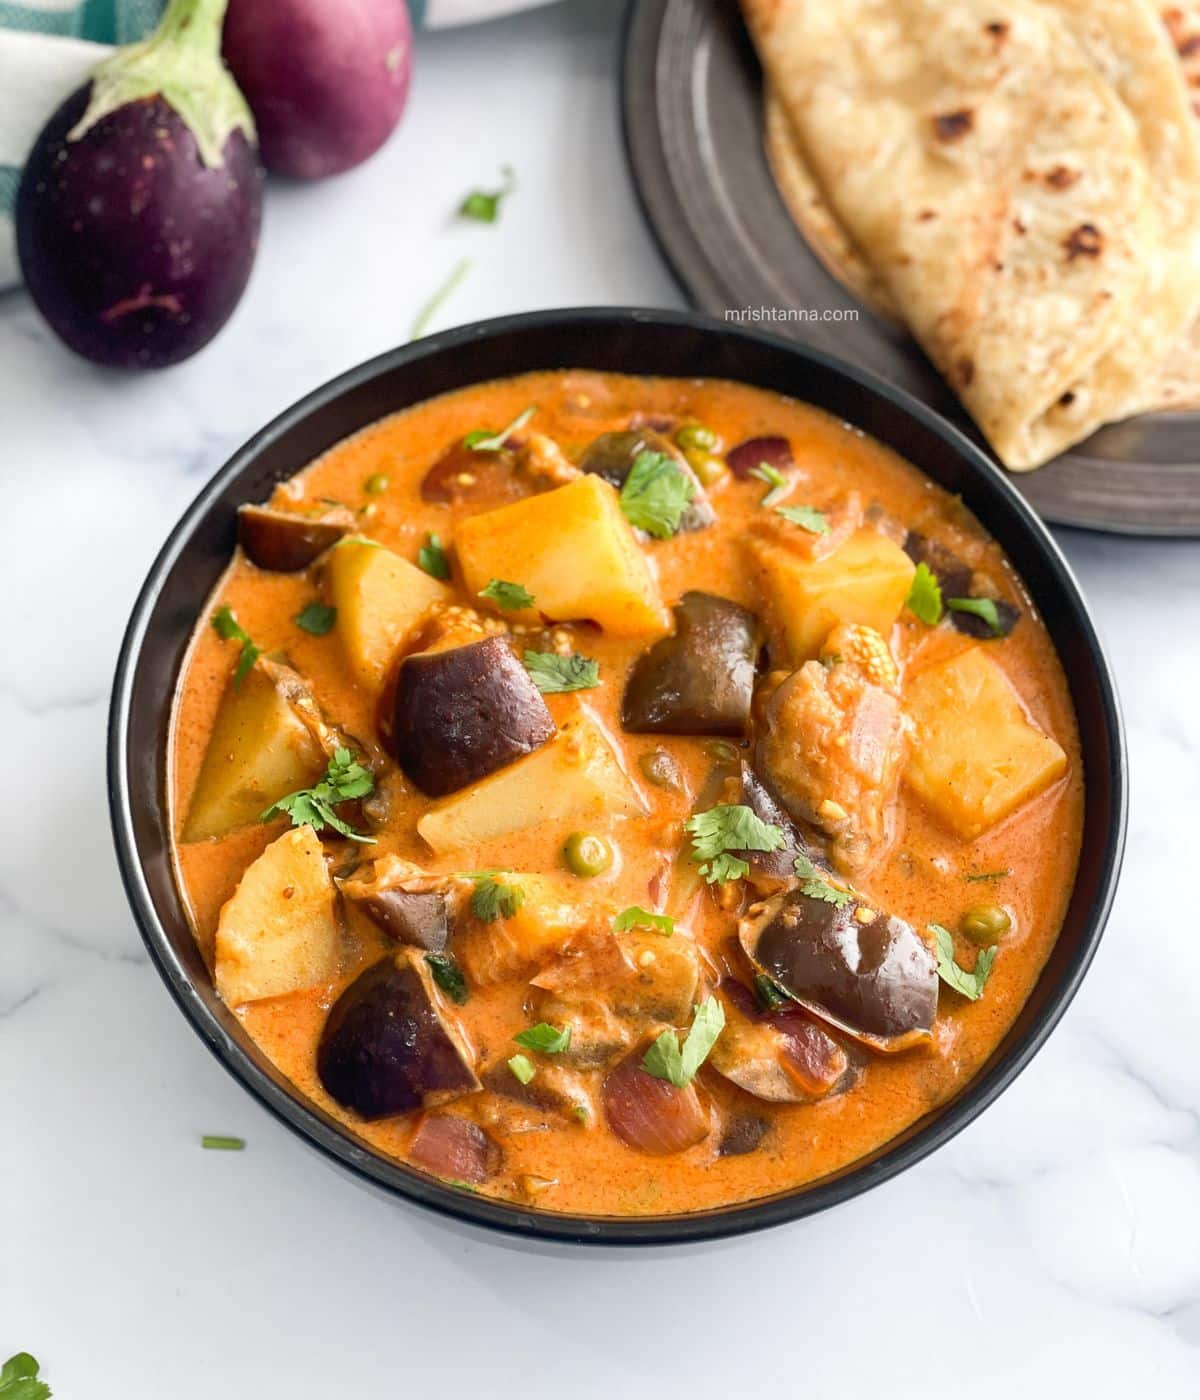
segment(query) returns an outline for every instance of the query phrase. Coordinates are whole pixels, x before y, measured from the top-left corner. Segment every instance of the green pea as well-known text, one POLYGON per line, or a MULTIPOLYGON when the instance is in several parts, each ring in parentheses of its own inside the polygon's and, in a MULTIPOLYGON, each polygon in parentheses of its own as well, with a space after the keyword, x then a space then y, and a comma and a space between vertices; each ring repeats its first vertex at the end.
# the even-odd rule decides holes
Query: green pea
POLYGON ((682 425, 675 434, 675 440, 678 446, 686 452, 692 450, 711 453, 718 447, 720 441, 716 433, 704 424, 692 422, 682 425))
POLYGON ((973 908, 965 912, 960 921, 960 928, 963 935, 976 945, 982 947, 994 946, 1009 932, 1012 926, 1011 917, 1004 908, 996 905, 985 905, 973 908))
POLYGON ((612 848, 603 837, 590 833, 574 832, 567 838, 563 853, 567 866, 577 876, 588 878, 600 875, 612 865, 613 857, 612 848))
POLYGON ((672 755, 664 749, 656 748, 639 755, 638 764, 644 777, 653 785, 671 791, 681 791, 684 786, 680 767, 672 755))
POLYGON ((703 748, 708 755, 721 762, 735 762, 739 756, 739 752, 735 745, 725 740, 719 739, 709 739, 704 742, 703 748))
POLYGON ((367 494, 381 494, 389 488, 390 480, 385 474, 375 473, 368 477, 364 485, 364 489, 367 494))
POLYGON ((696 476, 704 486, 710 486, 727 473, 728 469, 723 459, 710 452, 697 449, 686 449, 684 455, 696 476))

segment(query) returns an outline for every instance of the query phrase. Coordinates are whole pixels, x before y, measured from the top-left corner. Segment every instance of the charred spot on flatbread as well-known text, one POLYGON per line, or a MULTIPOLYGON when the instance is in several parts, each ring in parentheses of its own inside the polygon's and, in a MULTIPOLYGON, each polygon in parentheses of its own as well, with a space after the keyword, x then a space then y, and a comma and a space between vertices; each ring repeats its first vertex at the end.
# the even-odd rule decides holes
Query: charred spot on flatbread
POLYGON ((1104 242, 1103 235, 1095 225, 1089 222, 1085 222, 1072 229, 1063 242, 1069 262, 1079 257, 1095 258, 1100 256, 1103 250, 1104 242))
POLYGON ((971 131, 974 125, 974 111, 969 108, 963 108, 945 113, 933 115, 932 121, 937 138, 944 142, 956 141, 971 131))
POLYGON ((1070 187, 1080 178, 1081 172, 1059 163, 1046 172, 1044 179, 1046 185, 1055 190, 1062 190, 1070 187))

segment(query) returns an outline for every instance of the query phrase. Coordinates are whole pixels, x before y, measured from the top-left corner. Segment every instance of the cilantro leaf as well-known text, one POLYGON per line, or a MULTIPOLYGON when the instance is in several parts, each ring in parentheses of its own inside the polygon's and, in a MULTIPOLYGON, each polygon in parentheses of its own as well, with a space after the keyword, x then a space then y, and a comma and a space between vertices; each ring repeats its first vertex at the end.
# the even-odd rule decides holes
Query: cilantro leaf
POLYGON ((776 512, 790 522, 812 533, 820 535, 828 534, 830 530, 826 517, 821 511, 809 506, 775 506, 776 512))
POLYGON ((425 959, 434 981, 442 991, 446 993, 452 1001, 459 1005, 465 1004, 469 998, 469 990, 464 976, 455 959, 448 954, 426 953, 425 959))
POLYGON ((946 600, 947 609, 957 612, 971 614, 980 618, 986 623, 994 636, 1002 636, 1004 631, 995 600, 981 596, 980 598, 951 598, 946 600))
POLYGON ((797 877, 801 882, 801 892, 810 898, 814 898, 841 908, 852 901, 853 895, 830 884, 823 878, 823 873, 817 868, 809 857, 801 853, 796 856, 793 862, 793 868, 797 877))
POLYGON ((19 1352, 7 1359, 0 1370, 0 1397, 4 1400, 48 1400, 52 1393, 48 1384, 38 1378, 39 1364, 30 1353, 19 1352))
POLYGON ((997 951, 995 946, 982 949, 978 954, 973 971, 964 969, 956 962, 953 935, 940 924, 930 924, 929 929, 935 936, 938 975, 946 984, 969 1000, 974 1001, 980 998, 988 980, 997 951))
POLYGON ((348 748, 338 747, 330 759, 323 779, 316 785, 281 798, 262 813, 259 820, 265 822, 279 815, 287 815, 295 826, 309 825, 318 832, 329 826, 347 838, 366 844, 373 844, 376 839, 357 832, 333 810, 335 804, 369 795, 374 790, 374 776, 371 770, 360 763, 348 748))
POLYGON ((517 610, 531 608, 536 601, 534 596, 520 584, 492 578, 485 587, 479 591, 478 596, 493 601, 503 610, 517 610))
POLYGON ((522 1085, 526 1085, 534 1078, 536 1071, 532 1062, 523 1054, 517 1053, 507 1060, 507 1064, 510 1070, 522 1085))
POLYGON ((917 564, 906 605, 920 621, 930 626, 936 626, 941 619, 943 611, 943 602, 940 584, 937 577, 927 564, 922 562, 917 564))
POLYGON ((418 550, 418 566, 431 577, 441 580, 449 579, 450 575, 449 563, 438 534, 430 532, 426 536, 426 541, 418 550))
POLYGON ((666 936, 671 936, 674 931, 675 921, 670 915, 653 913, 639 906, 631 906, 622 911, 614 920, 612 927, 615 932, 620 932, 635 928, 644 928, 656 931, 666 936))
POLYGON ((692 834, 692 858, 701 864, 701 872, 710 884, 743 877, 749 870, 748 862, 732 852, 752 851, 771 852, 782 848, 786 843, 784 832, 777 826, 763 822, 748 806, 720 804, 704 812, 694 814, 685 824, 686 830, 692 834))
POLYGON ((222 640, 233 640, 241 643, 241 649, 233 677, 234 685, 238 687, 262 651, 238 623, 231 609, 226 605, 222 605, 212 616, 211 622, 214 629, 222 640))
POLYGON ((315 601, 308 604, 294 619, 297 626, 315 636, 325 636, 332 628, 336 620, 337 612, 336 608, 315 601))
POLYGON ((573 1032, 569 1026, 561 1030, 543 1021, 513 1036, 516 1042, 525 1048, 547 1054, 555 1054, 564 1052, 569 1048, 573 1032))
POLYGON ((468 877, 475 881, 475 888, 472 894, 470 905, 472 915, 481 922, 488 923, 513 917, 524 902, 525 892, 522 887, 505 883, 496 879, 494 873, 488 872, 468 877))
POLYGON ((206 1134, 201 1137, 201 1148, 212 1150, 241 1151, 245 1149, 245 1140, 239 1137, 233 1136, 206 1134))
POLYGON ((620 492, 620 507, 630 523, 659 539, 671 538, 678 529, 683 516, 695 493, 695 482, 669 454, 646 450, 637 454, 620 492))
POLYGON ((765 974, 760 973, 754 977, 754 988, 760 1003, 766 1012, 772 1012, 789 1003, 791 999, 775 981, 765 974))
POLYGON ((458 213, 462 217, 493 224, 498 218, 501 202, 516 189, 514 174, 510 166, 502 166, 503 185, 494 191, 473 190, 466 195, 459 206, 458 213))
POLYGON ((642 1067, 653 1076, 667 1081, 682 1090, 690 1083, 708 1056, 725 1025, 724 1009, 717 999, 710 995, 703 1003, 695 1007, 693 1022, 681 1049, 675 1029, 664 1030, 649 1048, 643 1058, 642 1067))
POLYGON ((531 419, 536 411, 534 406, 529 406, 524 410, 506 427, 494 433, 486 429, 473 430, 464 437, 463 443, 468 449, 478 452, 498 452, 504 449, 510 435, 521 430, 531 419))
POLYGON ((577 654, 562 656, 555 653, 526 650, 523 655, 523 662, 538 690, 543 693, 561 693, 593 688, 599 685, 599 663, 593 659, 577 654))
POLYGON ((968 873, 963 877, 967 883, 981 883, 998 881, 1009 877, 1012 873, 1011 869, 1002 869, 997 871, 968 873))
POLYGON ((772 506, 785 495, 789 487, 788 479, 780 470, 764 460, 749 470, 749 475, 767 484, 771 488, 763 496, 760 503, 763 507, 772 506))

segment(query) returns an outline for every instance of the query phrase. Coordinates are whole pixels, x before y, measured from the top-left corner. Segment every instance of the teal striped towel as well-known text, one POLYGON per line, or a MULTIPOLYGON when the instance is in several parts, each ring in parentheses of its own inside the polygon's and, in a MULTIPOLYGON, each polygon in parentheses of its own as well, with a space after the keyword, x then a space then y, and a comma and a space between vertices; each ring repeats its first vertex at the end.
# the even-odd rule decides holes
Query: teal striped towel
MULTIPOLYGON (((83 82, 107 51, 105 45, 130 43, 144 36, 156 23, 166 0, 0 0, 0 289, 19 281, 12 216, 21 163, 48 117, 69 93, 83 82)), ((544 3, 548 0, 408 0, 415 25, 435 28, 475 22, 544 3)))

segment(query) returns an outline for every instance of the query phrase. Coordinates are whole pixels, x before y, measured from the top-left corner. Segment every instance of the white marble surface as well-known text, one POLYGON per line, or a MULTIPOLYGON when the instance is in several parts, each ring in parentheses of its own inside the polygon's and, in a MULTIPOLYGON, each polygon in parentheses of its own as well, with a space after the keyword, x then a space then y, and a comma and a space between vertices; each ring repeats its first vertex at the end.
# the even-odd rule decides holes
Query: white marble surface
POLYGON ((634 206, 620 151, 614 97, 615 7, 583 1, 500 24, 420 41, 412 106, 392 145, 365 169, 318 189, 271 189, 262 255, 244 306, 219 342, 184 368, 140 380, 98 373, 61 352, 20 295, 0 299, 0 479, 6 527, 0 569, 5 631, 0 696, 8 788, 0 856, 0 1355, 29 1348, 63 1400, 416 1394, 428 1385, 497 1397, 717 1394, 723 1384, 850 1400, 884 1394, 942 1400, 1059 1394, 1182 1400, 1200 1393, 1200 925, 1192 882, 1200 827, 1200 547, 1062 534, 1119 669, 1129 729, 1134 791, 1129 854, 1118 904, 1092 975, 1043 1054, 993 1109, 935 1158, 863 1200, 769 1235, 679 1254, 542 1257, 461 1235, 349 1185, 257 1107, 198 1043, 149 965, 118 885, 104 793, 104 720, 113 659, 134 594, 163 535, 208 474, 257 426, 320 380, 404 338, 417 306, 463 254, 476 260, 444 321, 560 303, 679 303, 634 206), (515 164, 521 188, 496 228, 451 226, 447 215, 466 188, 491 180, 502 161, 515 164), (204 1131, 244 1135, 244 1154, 201 1152, 204 1131))

